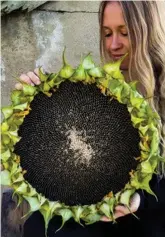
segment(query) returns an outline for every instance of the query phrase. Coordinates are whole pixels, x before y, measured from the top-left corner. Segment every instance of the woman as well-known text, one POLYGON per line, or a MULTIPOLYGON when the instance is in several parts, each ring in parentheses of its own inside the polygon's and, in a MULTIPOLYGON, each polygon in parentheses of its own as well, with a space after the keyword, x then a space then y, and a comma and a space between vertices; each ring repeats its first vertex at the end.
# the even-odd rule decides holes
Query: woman
MULTIPOLYGON (((148 99, 153 109, 159 111, 163 126, 160 131, 163 136, 163 127, 165 127, 165 114, 162 112, 165 111, 165 28, 162 11, 165 10, 165 6, 164 2, 130 1, 129 2, 123 1, 119 2, 109 1, 101 2, 100 7, 99 19, 100 23, 100 50, 101 56, 104 61, 117 60, 126 53, 128 53, 128 55, 122 63, 121 68, 127 81, 130 81, 135 79, 139 81, 139 92, 148 99)), ((149 213, 151 209, 150 205, 154 206, 156 215, 161 213, 158 210, 161 203, 165 210, 165 198, 163 195, 163 189, 156 190, 155 186, 155 180, 153 180, 153 188, 161 200, 160 204, 156 205, 154 200, 152 198, 142 194, 140 199, 140 195, 137 193, 133 196, 131 204, 131 212, 137 212, 137 215, 141 218, 140 222, 130 215, 125 216, 130 213, 126 207, 122 206, 117 206, 115 212, 115 218, 126 216, 118 220, 118 225, 113 225, 103 222, 110 222, 110 220, 105 217, 101 219, 103 220, 84 229, 75 223, 70 222, 59 232, 55 235, 55 229, 57 229, 58 218, 53 219, 48 230, 49 236, 74 236, 80 235, 85 236, 109 236, 110 234, 113 236, 128 236, 130 232, 130 226, 135 230, 134 236, 146 236, 144 237, 156 236, 157 231, 161 232, 157 235, 160 237, 165 235, 165 230, 162 229, 164 224, 161 218, 152 233, 143 220, 149 217, 149 213), (143 200, 147 198, 147 202, 143 200)), ((40 229, 43 224, 43 220, 39 213, 35 213, 25 224, 24 232, 24 236, 44 236, 44 230, 39 234, 33 232, 37 224, 40 229)), ((20 80, 33 85, 37 85, 41 83, 38 77, 38 69, 35 69, 34 72, 29 72, 20 76, 20 80)), ((159 166, 160 175, 164 174, 163 167, 159 166)), ((15 87, 17 89, 21 89, 21 84, 17 83, 15 87)), ((150 224, 156 220, 151 218, 150 224)), ((162 188, 164 181, 161 181, 162 188)))

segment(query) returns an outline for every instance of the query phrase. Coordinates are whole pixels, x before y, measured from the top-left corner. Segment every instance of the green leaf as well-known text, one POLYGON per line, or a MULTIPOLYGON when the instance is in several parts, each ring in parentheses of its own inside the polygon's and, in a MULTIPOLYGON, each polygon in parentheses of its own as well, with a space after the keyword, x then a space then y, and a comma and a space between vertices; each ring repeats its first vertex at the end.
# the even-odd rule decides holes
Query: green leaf
POLYGON ((80 225, 84 226, 80 223, 80 219, 83 212, 83 208, 80 206, 73 206, 71 210, 72 210, 73 214, 73 217, 77 223, 78 222, 80 225))
POLYGON ((57 86, 61 84, 64 80, 64 78, 58 77, 56 77, 55 81, 54 79, 54 84, 57 86))
POLYGON ((17 105, 13 107, 14 109, 23 111, 24 110, 28 107, 28 103, 26 102, 27 103, 17 105))
POLYGON ((13 90, 11 94, 11 100, 14 106, 17 105, 21 104, 22 103, 21 100, 22 91, 18 90, 13 90))
POLYGON ((115 62, 109 63, 104 65, 103 68, 105 71, 107 73, 117 79, 123 79, 123 75, 122 75, 120 70, 120 66, 122 62, 128 54, 125 54, 124 56, 117 61, 115 62))
POLYGON ((78 81, 82 81, 86 79, 86 74, 84 69, 82 65, 79 65, 75 72, 74 73, 72 77, 74 80, 78 81))
POLYGON ((11 154, 9 149, 7 150, 3 153, 1 154, 1 158, 5 163, 11 156, 11 154))
POLYGON ((73 218, 73 214, 71 210, 67 209, 62 209, 58 211, 58 213, 62 218, 62 225, 61 226, 56 232, 60 230, 64 225, 66 221, 68 221, 72 216, 73 218))
POLYGON ((141 171, 144 173, 153 173, 153 170, 151 165, 149 161, 146 160, 146 161, 141 162, 141 167, 142 167, 141 171))
MULTIPOLYGON (((108 197, 103 200, 109 205, 110 211, 111 214, 114 215, 114 209, 116 202, 116 197, 112 197, 110 198, 108 197)), ((113 217, 113 219, 114 219, 114 218, 113 217)))
POLYGON ((149 125, 144 126, 143 127, 140 123, 139 130, 142 134, 144 137, 146 134, 146 133, 149 129, 149 125))
POLYGON ((61 208, 61 204, 58 202, 50 202, 47 201, 41 206, 40 211, 44 218, 45 224, 45 232, 47 232, 47 230, 49 222, 55 214, 54 212, 59 209, 61 208))
POLYGON ((4 170, 2 171, 1 172, 1 184, 4 185, 11 185, 10 172, 8 170, 4 170))
POLYGON ((28 84, 24 83, 22 83, 23 87, 23 94, 26 96, 31 96, 35 95, 35 93, 37 89, 37 87, 36 86, 32 86, 28 84))
POLYGON ((42 72, 41 68, 39 68, 39 77, 42 83, 43 82, 47 81, 48 77, 49 79, 49 74, 47 75, 42 72))
POLYGON ((151 146, 150 155, 151 156, 158 153, 159 149, 159 139, 158 135, 154 134, 152 138, 150 148, 151 146))
POLYGON ((95 67, 95 64, 90 54, 90 53, 83 59, 82 66, 83 68, 87 70, 95 67))
POLYGON ((9 136, 5 134, 2 134, 2 138, 0 139, 2 139, 2 143, 5 145, 8 145, 10 142, 11 141, 9 136))
POLYGON ((3 122, 1 125, 1 132, 3 133, 7 131, 8 131, 9 127, 8 123, 7 122, 3 122))
POLYGON ((48 82, 44 82, 43 89, 44 92, 48 92, 50 89, 50 84, 49 86, 48 82))
POLYGON ((18 187, 14 189, 16 190, 15 191, 20 194, 24 194, 24 196, 27 192, 27 189, 28 185, 24 182, 19 183, 21 184, 14 184, 18 187))
POLYGON ((25 196, 26 195, 22 196, 27 200, 30 206, 30 209, 29 213, 34 212, 40 209, 41 204, 40 203, 37 197, 33 197, 25 196))
POLYGON ((144 98, 136 97, 135 98, 135 94, 132 92, 131 91, 130 97, 130 101, 132 106, 138 109, 140 109, 142 104, 143 104, 143 103, 145 99, 144 98))
POLYGON ((124 76, 120 70, 117 70, 111 73, 111 74, 114 79, 117 79, 124 80, 124 76))
POLYGON ((99 209, 103 214, 109 218, 111 218, 110 208, 108 204, 107 203, 103 203, 100 207, 99 209))
POLYGON ((84 217, 83 220, 84 220, 86 225, 89 225, 94 223, 100 220, 101 216, 100 214, 96 213, 92 214, 94 213, 90 214, 84 217))
POLYGON ((12 178, 12 182, 15 183, 19 183, 25 180, 24 179, 24 178, 22 173, 18 173, 17 175, 13 175, 12 178))
POLYGON ((134 194, 135 190, 136 189, 132 189, 128 190, 125 190, 122 194, 121 192, 120 200, 120 204, 122 204, 128 206, 130 205, 130 199, 133 194, 134 194))
POLYGON ((140 82, 138 81, 132 81, 129 83, 129 87, 130 86, 132 90, 137 91, 137 84, 140 82))
POLYGON ((13 107, 11 106, 7 106, 2 108, 2 112, 5 118, 6 119, 10 117, 13 113, 13 107))
POLYGON ((131 115, 131 119, 135 126, 136 125, 140 123, 146 119, 143 118, 135 117, 132 113, 131 115))
POLYGON ((118 80, 114 79, 109 81, 109 85, 107 86, 109 86, 109 90, 113 93, 115 92, 117 88, 121 86, 121 82, 118 80))
POLYGON ((105 73, 101 67, 95 67, 93 68, 89 70, 88 69, 88 73, 89 75, 94 77, 95 78, 100 78, 105 77, 105 73))
POLYGON ((68 64, 64 66, 63 67, 60 71, 59 74, 59 76, 63 78, 68 79, 73 75, 74 71, 74 69, 68 64))
POLYGON ((59 73, 59 76, 66 79, 70 78, 73 74, 74 73, 74 69, 67 63, 65 58, 65 54, 66 46, 63 51, 63 58, 62 56, 63 60, 63 66, 59 73))

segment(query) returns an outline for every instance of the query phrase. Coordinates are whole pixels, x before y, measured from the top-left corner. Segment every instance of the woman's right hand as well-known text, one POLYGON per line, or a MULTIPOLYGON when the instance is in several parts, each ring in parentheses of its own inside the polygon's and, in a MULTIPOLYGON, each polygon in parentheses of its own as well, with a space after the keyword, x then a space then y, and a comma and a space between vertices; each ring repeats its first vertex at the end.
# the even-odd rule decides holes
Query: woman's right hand
MULTIPOLYGON (((21 76, 19 77, 22 82, 32 85, 32 86, 39 85, 41 82, 39 78, 39 68, 36 68, 33 73, 32 71, 31 71, 26 74, 21 74, 21 76)), ((21 83, 17 83, 16 82, 15 87, 17 90, 22 90, 22 88, 23 88, 21 83)))

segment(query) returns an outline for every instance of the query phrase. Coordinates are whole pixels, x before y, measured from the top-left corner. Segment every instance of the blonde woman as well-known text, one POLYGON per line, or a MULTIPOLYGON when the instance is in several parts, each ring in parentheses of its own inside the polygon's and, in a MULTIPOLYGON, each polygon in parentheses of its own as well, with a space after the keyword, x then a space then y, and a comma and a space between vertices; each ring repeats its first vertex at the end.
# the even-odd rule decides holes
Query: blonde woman
MULTIPOLYGON (((134 80, 139 80, 138 90, 148 99, 153 109, 158 111, 161 117, 160 134, 163 138, 163 129, 165 121, 165 22, 163 14, 165 11, 165 3, 156 1, 155 2, 145 1, 105 1, 100 4, 99 20, 100 24, 100 47, 101 59, 104 61, 117 60, 126 53, 129 53, 121 65, 121 69, 127 81, 134 80)), ((75 223, 70 222, 59 232, 55 234, 55 231, 58 227, 58 218, 54 218, 50 224, 49 233, 49 237, 68 236, 103 236, 128 236, 134 231, 134 236, 156 237, 157 236, 161 237, 165 236, 165 230, 163 230, 165 216, 160 217, 165 209, 165 196, 163 190, 165 191, 165 182, 162 180, 158 189, 154 186, 158 179, 154 178, 152 182, 153 188, 160 199, 159 205, 152 197, 141 195, 137 193, 133 196, 131 203, 131 211, 136 213, 141 218, 140 222, 131 215, 127 215, 130 213, 126 207, 122 206, 117 206, 115 210, 115 219, 119 218, 117 225, 112 225, 110 219, 104 218, 99 222, 90 226, 83 228, 75 223), (149 226, 143 221, 147 218, 149 221, 149 226), (155 218, 150 218, 154 216, 158 216, 155 218), (156 234, 159 230, 159 235, 156 234), (160 212, 160 208, 163 210, 160 212)), ((24 225, 24 237, 31 236, 44 236, 44 232, 43 227, 44 223, 40 213, 34 213, 24 225), (38 224, 39 231, 35 232, 35 228, 38 224)), ((29 72, 20 76, 20 80, 37 86, 40 82, 38 76, 38 69, 35 69, 34 72, 29 72)), ((160 166, 160 173, 159 178, 164 173, 163 166, 160 166)), ((21 90, 21 84, 17 83, 15 87, 21 90)), ((162 150, 163 153, 163 145, 162 150)))

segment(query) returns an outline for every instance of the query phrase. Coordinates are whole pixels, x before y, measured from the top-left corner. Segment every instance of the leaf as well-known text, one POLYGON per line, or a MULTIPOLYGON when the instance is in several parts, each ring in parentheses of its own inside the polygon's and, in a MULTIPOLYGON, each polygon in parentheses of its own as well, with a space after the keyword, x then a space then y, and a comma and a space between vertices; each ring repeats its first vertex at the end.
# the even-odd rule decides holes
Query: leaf
POLYGON ((48 82, 44 82, 43 86, 43 90, 44 92, 48 92, 50 89, 50 84, 49 86, 48 82))
POLYGON ((117 70, 111 73, 111 74, 114 79, 117 79, 124 80, 124 76, 121 71, 122 70, 117 70))
POLYGON ((130 204, 130 199, 132 195, 135 191, 135 189, 131 189, 129 190, 125 190, 122 194, 121 192, 120 201, 119 202, 124 205, 129 206, 130 204))
POLYGON ((18 188, 15 188, 15 191, 20 194, 24 194, 24 196, 27 192, 27 189, 28 185, 24 182, 19 183, 21 184, 16 184, 14 185, 18 188))
POLYGON ((128 54, 125 54, 125 55, 118 60, 118 61, 110 63, 104 65, 103 68, 107 74, 108 73, 110 75, 114 76, 114 78, 119 79, 123 79, 123 75, 122 75, 120 70, 120 66, 122 62, 128 54))
POLYGON ((82 219, 84 220, 86 225, 89 225, 94 223, 100 220, 101 216, 101 215, 97 213, 93 214, 94 213, 90 214, 86 216, 84 216, 86 217, 82 219))
POLYGON ((14 106, 17 105, 21 104, 22 103, 21 100, 22 91, 18 90, 13 90, 11 94, 11 100, 14 106))
POLYGON ((66 65, 60 70, 59 75, 59 76, 63 78, 68 79, 73 75, 74 71, 74 69, 68 64, 66 65))
POLYGON ((159 138, 155 133, 152 138, 150 147, 151 147, 150 153, 150 157, 153 155, 158 153, 159 149, 159 138))
POLYGON ((61 204, 58 202, 50 202, 47 201, 41 206, 40 211, 44 218, 45 224, 45 232, 47 232, 48 225, 50 220, 51 220, 56 209, 59 210, 57 209, 61 208, 61 204))
POLYGON ((18 173, 17 178, 15 176, 17 175, 13 175, 12 178, 12 182, 15 183, 19 183, 25 180, 24 179, 24 178, 22 173, 18 173))
POLYGON ((132 121, 134 125, 136 125, 140 123, 146 119, 142 118, 136 117, 132 114, 131 115, 131 121, 132 121))
POLYGON ((23 87, 23 94, 26 96, 31 96, 35 95, 35 93, 37 89, 37 87, 36 86, 32 86, 28 84, 24 83, 22 83, 23 87))
POLYGON ((7 106, 2 108, 2 112, 5 118, 6 119, 10 117, 13 113, 13 107, 11 106, 7 106))
POLYGON ((72 210, 73 214, 73 217, 77 223, 78 222, 80 225, 84 226, 80 223, 80 219, 83 212, 83 208, 80 206, 73 206, 71 210, 72 210))
POLYGON ((149 129, 149 125, 144 126, 143 127, 140 123, 139 130, 142 134, 144 137, 146 134, 146 133, 149 129))
POLYGON ((11 154, 9 149, 7 150, 3 153, 1 154, 1 158, 5 163, 11 156, 11 154))
POLYGON ((60 230, 64 225, 66 221, 68 221, 72 216, 73 218, 73 214, 71 210, 67 209, 62 209, 58 211, 58 213, 62 218, 62 223, 60 227, 56 232, 60 230))
POLYGON ((27 200, 30 206, 30 209, 29 213, 34 212, 40 209, 41 204, 40 203, 37 197, 33 197, 25 196, 26 195, 22 196, 27 200))
POLYGON ((141 167, 142 167, 141 171, 144 173, 153 173, 153 170, 151 165, 149 161, 146 160, 146 161, 141 162, 141 167))
POLYGON ((105 77, 105 73, 101 67, 95 67, 93 68, 89 70, 88 69, 88 73, 89 75, 94 77, 95 78, 100 78, 105 77))
POLYGON ((90 54, 90 53, 83 59, 82 66, 83 68, 87 70, 95 67, 95 64, 90 54))
POLYGON ((103 203, 100 207, 99 209, 103 214, 109 218, 111 218, 110 209, 109 205, 107 203, 103 203))
POLYGON ((26 102, 27 103, 17 105, 13 107, 15 110, 19 110, 23 111, 28 107, 28 103, 26 102))
POLYGON ((82 65, 79 65, 75 72, 74 73, 72 77, 74 80, 78 81, 82 81, 86 79, 86 74, 84 69, 82 65))
POLYGON ((121 82, 119 80, 113 79, 114 80, 110 80, 109 83, 108 87, 111 92, 114 93, 119 86, 121 86, 121 82))
POLYGON ((70 78, 73 74, 74 73, 74 69, 68 64, 67 63, 65 57, 65 51, 66 47, 65 46, 63 53, 63 68, 60 70, 59 75, 61 77, 66 79, 70 78))
POLYGON ((100 78, 98 81, 101 86, 105 88, 108 88, 110 81, 110 79, 106 78, 100 78))
POLYGON ((130 86, 132 90, 137 91, 137 84, 140 82, 138 81, 132 81, 129 83, 129 87, 130 86))
POLYGON ((2 143, 5 145, 8 145, 10 142, 10 137, 8 135, 4 134, 2 134, 2 138, 0 139, 2 139, 2 143))
POLYGON ((4 170, 2 171, 1 172, 1 184, 4 185, 11 185, 10 172, 8 170, 4 170))
POLYGON ((49 74, 47 75, 42 72, 41 67, 39 69, 39 77, 41 81, 42 82, 48 81, 46 80, 49 78, 49 74))
POLYGON ((130 97, 130 101, 132 106, 138 109, 140 109, 142 104, 143 104, 143 103, 145 99, 144 98, 136 97, 135 98, 135 94, 132 92, 131 91, 130 97))
POLYGON ((8 131, 9 127, 8 123, 7 122, 3 122, 1 125, 1 132, 3 133, 7 131, 8 131))

